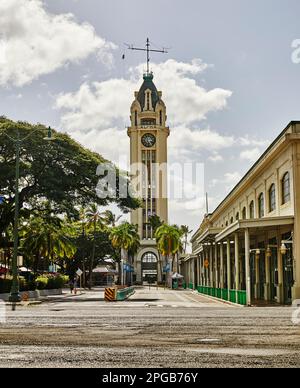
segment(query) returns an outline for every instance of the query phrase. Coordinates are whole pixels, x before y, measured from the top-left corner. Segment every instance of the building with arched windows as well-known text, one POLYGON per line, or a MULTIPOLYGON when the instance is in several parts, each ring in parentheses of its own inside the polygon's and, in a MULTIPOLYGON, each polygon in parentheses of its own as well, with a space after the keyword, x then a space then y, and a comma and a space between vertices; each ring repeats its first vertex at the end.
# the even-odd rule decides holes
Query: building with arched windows
POLYGON ((300 122, 291 122, 211 215, 206 215, 202 223, 192 239, 193 253, 182 261, 182 270, 191 288, 197 288, 202 292, 241 304, 270 303, 290 304, 293 300, 300 299, 300 122), (235 214, 243 214, 240 218, 236 220, 235 214))

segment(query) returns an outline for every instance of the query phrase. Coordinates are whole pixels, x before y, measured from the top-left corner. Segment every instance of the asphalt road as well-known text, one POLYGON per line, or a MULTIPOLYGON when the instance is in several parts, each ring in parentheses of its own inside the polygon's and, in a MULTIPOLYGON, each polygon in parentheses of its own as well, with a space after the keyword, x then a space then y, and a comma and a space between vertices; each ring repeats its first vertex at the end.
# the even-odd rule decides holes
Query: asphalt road
POLYGON ((103 301, 103 292, 99 290, 72 297, 65 295, 59 298, 51 298, 41 305, 18 308, 16 312, 7 311, 7 322, 0 325, 0 367, 122 367, 127 368, 138 367, 246 367, 300 367, 300 326, 293 325, 291 320, 293 309, 281 307, 263 308, 246 308, 234 307, 208 299, 190 291, 150 290, 146 288, 138 290, 130 300, 125 302, 109 303, 103 301))

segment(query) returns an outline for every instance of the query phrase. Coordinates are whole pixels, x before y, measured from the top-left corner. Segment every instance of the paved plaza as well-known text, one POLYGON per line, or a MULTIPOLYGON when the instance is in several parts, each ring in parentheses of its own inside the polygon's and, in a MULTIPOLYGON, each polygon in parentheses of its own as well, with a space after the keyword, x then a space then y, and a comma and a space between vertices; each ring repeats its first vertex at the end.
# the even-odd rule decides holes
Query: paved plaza
POLYGON ((7 323, 0 325, 0 367, 165 367, 300 367, 300 326, 293 325, 291 320, 293 309, 286 307, 256 308, 245 308, 232 306, 203 297, 191 291, 173 291, 146 287, 138 289, 135 295, 125 302, 108 303, 103 300, 103 290, 96 290, 72 297, 66 294, 60 297, 53 297, 40 305, 35 306, 21 307, 15 312, 7 311, 7 323))

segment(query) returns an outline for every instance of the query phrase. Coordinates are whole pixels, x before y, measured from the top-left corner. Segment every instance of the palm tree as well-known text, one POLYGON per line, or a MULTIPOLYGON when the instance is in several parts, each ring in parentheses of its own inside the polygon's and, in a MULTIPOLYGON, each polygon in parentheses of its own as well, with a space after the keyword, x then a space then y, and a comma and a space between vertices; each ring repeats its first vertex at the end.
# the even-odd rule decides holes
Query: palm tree
MULTIPOLYGON (((121 262, 128 259, 128 253, 132 254, 136 252, 140 245, 140 239, 137 226, 131 224, 127 222, 125 222, 120 225, 111 229, 110 235, 109 237, 111 241, 114 248, 121 251, 121 262)), ((121 283, 123 283, 122 274, 122 268, 119 262, 119 282, 121 278, 121 283)))
POLYGON ((122 215, 116 216, 112 211, 108 210, 107 210, 103 213, 104 219, 104 220, 107 226, 115 227, 119 220, 123 217, 122 215))
POLYGON ((86 216, 88 221, 88 226, 92 228, 93 238, 93 244, 92 251, 90 259, 89 272, 89 289, 93 288, 92 287, 92 276, 94 267, 96 248, 96 235, 98 230, 103 230, 104 228, 104 219, 102 215, 99 211, 97 204, 92 204, 87 208, 86 212, 86 216))
POLYGON ((74 234, 74 230, 66 221, 61 219, 58 217, 48 214, 46 217, 42 215, 35 214, 30 218, 29 222, 24 225, 21 231, 21 244, 24 251, 28 256, 34 256, 35 258, 33 265, 34 272, 36 273, 38 269, 40 258, 44 257, 53 263, 60 259, 70 258, 73 257, 77 250, 71 239, 74 234))
POLYGON ((172 226, 164 224, 158 228, 155 234, 157 245, 159 251, 166 259, 166 264, 171 264, 171 272, 173 272, 174 260, 175 255, 178 253, 181 248, 181 239, 182 235, 179 228, 176 226, 172 226))
POLYGON ((186 254, 188 241, 188 236, 194 231, 189 229, 189 226, 185 225, 182 225, 181 228, 182 234, 183 232, 184 240, 184 254, 186 254))

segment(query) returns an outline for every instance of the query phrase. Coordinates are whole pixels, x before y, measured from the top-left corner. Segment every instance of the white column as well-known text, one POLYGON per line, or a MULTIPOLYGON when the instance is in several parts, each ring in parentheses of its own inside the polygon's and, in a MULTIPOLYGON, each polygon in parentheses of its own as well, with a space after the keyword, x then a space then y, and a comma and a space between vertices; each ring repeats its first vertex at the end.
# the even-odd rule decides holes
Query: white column
POLYGON ((198 284, 196 285, 197 287, 201 285, 201 257, 200 253, 197 257, 197 278, 198 284))
POLYGON ((246 283, 247 301, 247 305, 250 306, 251 306, 251 298, 252 300, 251 293, 251 282, 250 263, 250 238, 249 229, 245 229, 245 258, 246 278, 246 283))
MULTIPOLYGON (((239 238, 238 233, 235 233, 235 287, 236 291, 238 291, 240 287, 239 278, 240 280, 239 265, 239 238)), ((237 292, 236 299, 237 301, 238 299, 238 294, 237 292)))
POLYGON ((213 254, 213 246, 211 243, 210 248, 210 267, 209 265, 210 271, 210 285, 208 286, 213 287, 214 287, 214 268, 212 267, 214 267, 213 263, 214 265, 213 254))
POLYGON ((221 241, 220 248, 220 281, 220 286, 223 290, 224 286, 224 252, 223 241, 221 241))
POLYGON ((271 296, 270 293, 270 281, 271 283, 270 276, 270 259, 267 255, 267 251, 266 250, 265 257, 265 271, 266 275, 265 292, 265 299, 266 301, 270 301, 271 296))
POLYGON ((231 254, 230 243, 230 239, 227 239, 227 276, 228 294, 228 299, 230 299, 230 292, 229 292, 232 286, 231 283, 231 254))
POLYGON ((218 288, 219 288, 219 274, 218 257, 218 246, 216 242, 215 245, 215 252, 214 250, 215 254, 215 287, 218 288))
POLYGON ((284 282, 283 263, 283 259, 282 255, 280 251, 281 243, 281 235, 279 232, 277 237, 278 245, 278 276, 277 295, 277 301, 278 303, 283 304, 284 302, 284 288, 283 290, 284 282))
POLYGON ((295 280, 292 290, 292 297, 293 301, 300 299, 300 147, 299 142, 294 141, 293 146, 293 181, 291 185, 291 193, 293 197, 294 203, 295 214, 294 215, 294 231, 293 242, 294 240, 293 249, 293 254, 294 264, 293 262, 294 282, 295 280))
POLYGON ((255 257, 255 299, 260 299, 260 255, 258 259, 256 255, 255 257))

